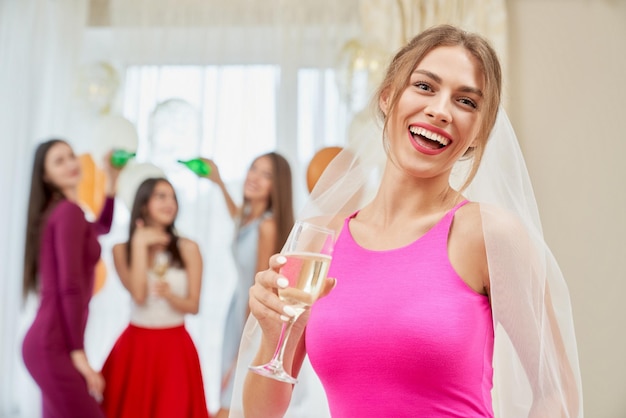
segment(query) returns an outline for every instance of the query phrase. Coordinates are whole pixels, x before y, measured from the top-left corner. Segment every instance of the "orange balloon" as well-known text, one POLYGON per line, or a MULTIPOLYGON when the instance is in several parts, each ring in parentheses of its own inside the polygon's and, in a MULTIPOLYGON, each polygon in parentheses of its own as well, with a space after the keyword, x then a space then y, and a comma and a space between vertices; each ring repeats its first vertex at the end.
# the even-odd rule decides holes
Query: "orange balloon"
MULTIPOLYGON (((85 205, 96 217, 100 213, 104 205, 105 197, 105 188, 106 174, 95 163, 90 154, 83 154, 78 157, 81 167, 82 177, 78 187, 78 198, 81 204, 85 205)), ((100 259, 95 268, 95 280, 93 293, 94 295, 102 289, 106 280, 107 273, 104 261, 100 259)))
POLYGON ((319 150, 313 157, 308 165, 307 174, 307 186, 310 193, 328 165, 337 154, 342 151, 342 147, 333 146, 331 147, 326 147, 319 150))
POLYGON ((107 270, 104 262, 101 258, 97 264, 95 268, 95 279, 94 284, 93 295, 97 294, 103 287, 106 281, 107 275, 107 270))
POLYGON ((78 195, 79 201, 89 208, 97 216, 103 208, 105 197, 105 188, 106 174, 95 163, 90 154, 83 154, 78 157, 81 165, 82 177, 78 187, 78 195))

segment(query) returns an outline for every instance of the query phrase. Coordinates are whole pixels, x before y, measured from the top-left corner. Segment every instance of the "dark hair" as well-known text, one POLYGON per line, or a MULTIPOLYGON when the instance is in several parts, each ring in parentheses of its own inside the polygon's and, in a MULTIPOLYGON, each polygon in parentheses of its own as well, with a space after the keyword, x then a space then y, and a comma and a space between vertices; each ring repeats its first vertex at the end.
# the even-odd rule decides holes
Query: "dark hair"
MULTIPOLYGON (((170 182, 164 178, 150 178, 143 181, 138 188, 135 197, 130 217, 129 236, 126 248, 128 266, 131 262, 131 241, 137 226, 137 221, 142 220, 146 224, 146 207, 153 194, 156 185, 160 183, 165 183, 174 189, 170 182)), ((178 243, 179 237, 175 231, 174 220, 171 224, 166 226, 166 232, 170 237, 170 241, 166 248, 171 256, 173 266, 184 268, 184 263, 178 247, 178 243)), ((175 192, 174 197, 178 206, 175 192)))
POLYGON ((481 126, 477 134, 477 145, 470 150, 473 161, 472 168, 461 190, 467 187, 477 172, 490 133, 495 123, 501 96, 502 77, 500 64, 497 55, 486 39, 477 34, 467 32, 450 25, 438 25, 425 30, 415 37, 395 55, 388 68, 385 76, 375 96, 375 104, 378 108, 386 126, 389 115, 394 112, 402 93, 410 83, 411 74, 424 57, 435 48, 445 46, 463 46, 478 62, 483 74, 485 84, 481 126), (388 94, 389 102, 387 117, 381 111, 379 105, 381 98, 388 94))
MULTIPOLYGON (((272 167, 271 190, 267 210, 270 210, 277 226, 277 239, 275 244, 274 253, 279 253, 286 241, 290 231, 294 223, 294 218, 292 198, 292 179, 290 166, 287 160, 281 155, 275 152, 271 152, 257 157, 252 164, 261 158, 266 157, 270 160, 272 167)), ((244 207, 247 203, 244 198, 244 207)))
POLYGON ((38 271, 39 267, 38 262, 41 237, 41 231, 44 224, 45 214, 51 207, 53 203, 64 198, 63 193, 55 185, 44 180, 45 174, 45 163, 47 154, 52 147, 60 143, 67 144, 66 141, 59 139, 51 139, 39 144, 35 152, 33 163, 27 218, 24 258, 23 281, 23 297, 27 296, 29 292, 36 291, 39 284, 38 271))

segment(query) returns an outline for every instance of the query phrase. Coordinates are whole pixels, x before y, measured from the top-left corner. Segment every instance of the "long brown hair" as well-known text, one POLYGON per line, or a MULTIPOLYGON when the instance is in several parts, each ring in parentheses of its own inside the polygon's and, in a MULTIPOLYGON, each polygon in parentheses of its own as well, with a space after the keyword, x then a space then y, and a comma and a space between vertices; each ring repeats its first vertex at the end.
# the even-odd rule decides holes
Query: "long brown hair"
POLYGON ((39 267, 38 262, 42 228, 44 224, 45 216, 46 212, 50 209, 53 203, 63 198, 63 194, 55 185, 44 180, 45 174, 45 163, 46 157, 50 149, 55 145, 61 143, 67 144, 66 141, 59 139, 51 139, 39 144, 35 152, 32 169, 31 182, 27 216, 24 258, 23 279, 23 297, 27 296, 29 292, 37 290, 39 283, 38 271, 39 267))
MULTIPOLYGON (((271 211, 277 226, 277 239, 275 244, 274 253, 279 253, 286 241, 294 222, 292 183, 292 178, 290 166, 287 160, 281 155, 275 152, 271 152, 257 157, 252 164, 261 158, 266 157, 271 161, 272 168, 271 189, 267 210, 271 211)), ((248 204, 244 198, 244 206, 248 204)))
MULTIPOLYGON (((147 205, 153 194, 156 185, 160 183, 165 183, 174 189, 170 182, 164 178, 150 178, 143 181, 138 188, 135 197, 130 217, 129 236, 126 247, 127 261, 129 266, 131 263, 131 241, 137 227, 137 221, 140 220, 147 224, 147 205)), ((170 237, 170 241, 165 249, 170 253, 172 261, 172 265, 179 267, 184 268, 184 263, 178 247, 178 243, 179 237, 176 232, 173 220, 171 224, 166 226, 166 232, 170 237)), ((174 197, 178 207, 178 203, 175 192, 174 197)))
POLYGON ((495 123, 501 98, 502 80, 501 67, 496 53, 487 40, 479 35, 467 32, 450 25, 438 25, 425 30, 415 37, 395 55, 388 68, 385 76, 374 98, 374 105, 378 107, 379 115, 384 121, 384 129, 386 130, 389 116, 395 109, 403 92, 410 83, 411 74, 424 57, 435 48, 445 46, 462 46, 475 57, 479 64, 485 81, 484 98, 482 105, 482 116, 481 125, 476 138, 476 147, 468 149, 473 159, 472 168, 461 190, 465 189, 473 179, 479 167, 489 135, 495 123), (390 100, 386 118, 378 104, 383 96, 387 96, 390 100))

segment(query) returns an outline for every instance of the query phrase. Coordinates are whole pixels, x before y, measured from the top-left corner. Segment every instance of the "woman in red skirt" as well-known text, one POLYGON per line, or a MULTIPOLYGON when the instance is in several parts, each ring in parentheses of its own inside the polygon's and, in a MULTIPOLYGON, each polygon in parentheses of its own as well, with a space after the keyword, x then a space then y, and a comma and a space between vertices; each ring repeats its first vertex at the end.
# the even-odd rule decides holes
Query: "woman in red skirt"
POLYGON ((102 372, 106 382, 102 406, 108 418, 208 418, 201 371, 196 348, 184 326, 184 315, 198 313, 203 262, 196 242, 176 236, 174 228, 178 207, 174 189, 167 180, 161 178, 145 180, 138 189, 131 213, 129 241, 114 246, 113 253, 116 270, 123 284, 132 295, 132 303, 130 324, 118 339, 104 365, 102 372))

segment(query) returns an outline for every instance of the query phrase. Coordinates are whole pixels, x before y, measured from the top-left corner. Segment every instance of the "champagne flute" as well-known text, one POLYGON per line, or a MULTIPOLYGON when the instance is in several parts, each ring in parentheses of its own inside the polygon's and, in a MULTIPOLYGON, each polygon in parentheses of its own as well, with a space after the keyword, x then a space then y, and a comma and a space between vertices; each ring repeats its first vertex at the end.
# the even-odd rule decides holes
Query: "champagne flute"
POLYGON ((154 257, 153 266, 152 270, 160 281, 163 281, 164 279, 170 264, 170 256, 168 252, 164 251, 160 251, 155 253, 154 257))
POLYGON ((250 370, 258 374, 284 382, 295 384, 298 381, 283 369, 283 358, 286 345, 292 327, 300 315, 306 311, 318 298, 323 286, 330 264, 334 241, 334 231, 302 221, 297 221, 291 231, 281 253, 288 260, 279 271, 289 282, 289 287, 277 290, 280 299, 286 302, 295 310, 296 314, 289 322, 283 324, 276 350, 271 360, 266 364, 258 366, 249 366, 250 370))

